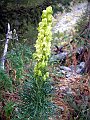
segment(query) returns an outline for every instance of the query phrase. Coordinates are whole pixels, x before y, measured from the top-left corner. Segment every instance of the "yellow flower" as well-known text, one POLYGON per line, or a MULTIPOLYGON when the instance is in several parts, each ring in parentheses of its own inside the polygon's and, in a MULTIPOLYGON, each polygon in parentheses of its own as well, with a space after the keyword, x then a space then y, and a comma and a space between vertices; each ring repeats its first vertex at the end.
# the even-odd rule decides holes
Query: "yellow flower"
POLYGON ((52 8, 51 6, 50 6, 46 8, 46 10, 48 14, 52 14, 53 13, 52 8))
POLYGON ((36 42, 36 46, 35 44, 36 51, 33 55, 35 60, 36 60, 36 64, 34 68, 34 73, 36 77, 36 79, 40 80, 39 79, 37 76, 38 76, 42 78, 42 80, 46 80, 49 76, 49 74, 46 70, 49 56, 50 56, 50 52, 52 51, 50 51, 52 36, 52 31, 51 33, 52 25, 52 7, 49 6, 46 10, 43 10, 42 17, 42 22, 39 23, 38 32, 39 32, 38 35, 36 42))

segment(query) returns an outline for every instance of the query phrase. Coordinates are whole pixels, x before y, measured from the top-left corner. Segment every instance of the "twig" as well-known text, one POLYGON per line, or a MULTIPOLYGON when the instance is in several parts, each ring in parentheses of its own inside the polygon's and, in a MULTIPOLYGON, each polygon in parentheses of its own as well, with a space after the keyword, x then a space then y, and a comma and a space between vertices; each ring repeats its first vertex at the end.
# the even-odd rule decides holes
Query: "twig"
POLYGON ((8 30, 6 36, 6 40, 4 50, 3 55, 1 59, 1 68, 4 69, 5 59, 7 52, 9 40, 12 39, 12 31, 10 31, 10 24, 8 22, 8 30))
POLYGON ((4 50, 3 55, 1 59, 1 68, 4 69, 5 64, 4 66, 5 63, 5 59, 7 52, 9 40, 14 39, 12 40, 17 40, 18 42, 18 36, 15 29, 14 28, 13 33, 13 35, 11 30, 10 32, 10 24, 8 22, 8 30, 6 36, 6 40, 4 50))

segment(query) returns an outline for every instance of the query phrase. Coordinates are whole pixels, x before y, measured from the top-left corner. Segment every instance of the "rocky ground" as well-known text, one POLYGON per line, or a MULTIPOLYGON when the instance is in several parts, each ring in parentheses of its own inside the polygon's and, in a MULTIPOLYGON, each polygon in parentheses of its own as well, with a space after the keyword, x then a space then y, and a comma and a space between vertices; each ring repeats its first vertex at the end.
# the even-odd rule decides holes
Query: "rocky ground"
POLYGON ((73 30, 77 22, 80 18, 81 16, 85 11, 87 7, 87 2, 82 2, 84 3, 79 3, 75 5, 72 7, 70 12, 64 12, 62 15, 60 12, 54 15, 55 17, 55 19, 54 19, 56 23, 55 27, 54 25, 52 32, 53 30, 53 33, 55 33, 59 31, 60 32, 70 31, 72 28, 73 30))
MULTIPOLYGON (((55 103, 60 106, 61 112, 60 117, 58 114, 57 116, 57 120, 71 120, 69 114, 70 116, 70 110, 73 111, 73 110, 67 103, 63 101, 65 95, 66 96, 73 96, 75 101, 72 101, 78 104, 81 103, 83 104, 83 100, 82 101, 83 96, 87 98, 90 94, 90 86, 88 85, 90 81, 90 76, 86 75, 87 76, 83 76, 84 71, 83 71, 85 67, 85 61, 78 62, 75 57, 73 58, 72 59, 72 63, 68 62, 70 63, 68 65, 64 64, 60 64, 59 61, 59 60, 62 61, 62 59, 67 59, 68 52, 66 51, 63 52, 62 50, 60 51, 59 49, 59 53, 55 54, 53 54, 50 60, 55 63, 54 68, 52 68, 51 67, 51 75, 52 77, 55 82, 55 85, 54 85, 56 92, 56 96, 57 96, 54 100, 55 103), (79 95, 77 94, 78 90, 81 91, 79 95), (52 73, 52 69, 53 69, 53 71, 52 73), (58 60, 58 64, 57 62, 58 60)), ((53 28, 53 34, 58 32, 59 31, 61 33, 66 32, 68 35, 68 32, 72 30, 75 26, 77 22, 80 18, 81 16, 85 11, 87 7, 87 2, 82 2, 84 3, 78 3, 77 5, 73 6, 70 12, 64 12, 63 14, 59 13, 55 15, 55 19, 53 20, 57 23, 56 24, 53 28)), ((81 51, 78 50, 82 49, 82 47, 76 50, 77 53, 81 51)), ((87 103, 87 101, 84 101, 85 102, 87 103)), ((79 117, 77 116, 76 116, 77 118, 79 117)), ((53 120, 52 118, 51 120, 53 120)))
MULTIPOLYGON (((85 11, 86 11, 87 7, 87 2, 82 2, 84 3, 79 3, 75 5, 72 7, 70 12, 64 12, 62 15, 60 12, 54 15, 55 17, 54 22, 55 20, 56 24, 53 28, 52 30, 54 35, 56 33, 59 31, 61 33, 67 32, 66 33, 66 34, 73 29, 74 29, 75 26, 77 22, 85 11)), ((82 62, 75 66, 77 68, 74 68, 74 65, 72 64, 68 66, 70 67, 64 66, 60 66, 60 72, 61 72, 67 76, 65 77, 70 77, 72 73, 72 70, 74 74, 80 74, 84 71, 81 70, 83 70, 85 66, 85 62, 82 61, 82 62), (74 69, 77 69, 75 71, 74 73, 74 69)), ((69 54, 67 49, 67 47, 65 51, 61 51, 63 50, 60 48, 60 45, 58 49, 60 49, 58 53, 52 55, 51 59, 49 60, 52 62, 56 62, 60 60, 61 61, 63 61, 68 55, 69 54)), ((80 53, 79 54, 82 52, 83 48, 83 47, 79 48, 76 48, 76 53, 80 53)), ((59 41, 57 45, 58 47, 59 42, 61 42, 59 38, 58 37, 58 41, 59 41)), ((70 52, 70 49, 69 50, 70 52)))

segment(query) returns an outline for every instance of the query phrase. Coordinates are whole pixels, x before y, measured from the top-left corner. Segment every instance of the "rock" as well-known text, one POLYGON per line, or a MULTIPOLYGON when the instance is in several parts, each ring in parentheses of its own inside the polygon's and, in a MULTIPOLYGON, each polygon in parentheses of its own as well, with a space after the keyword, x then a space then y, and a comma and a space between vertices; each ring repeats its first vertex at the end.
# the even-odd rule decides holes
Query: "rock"
POLYGON ((57 24, 53 27, 52 31, 53 33, 57 33, 59 30, 60 34, 61 32, 70 31, 75 28, 75 25, 80 18, 83 13, 83 11, 84 13, 87 8, 87 3, 85 0, 85 2, 78 4, 74 6, 73 6, 71 11, 67 13, 68 12, 64 12, 62 15, 61 12, 57 15, 56 20, 57 20, 57 24))
POLYGON ((61 69, 68 72, 68 71, 71 72, 71 69, 68 67, 64 66, 60 66, 60 70, 61 69))
POLYGON ((60 66, 60 70, 62 74, 63 73, 66 77, 67 78, 68 78, 72 75, 72 71, 71 68, 64 66, 60 66))
POLYGON ((67 56, 67 52, 63 52, 56 55, 54 55, 50 58, 50 62, 62 61, 65 60, 66 56, 67 56))
POLYGON ((66 91, 66 86, 61 86, 59 89, 63 91, 66 91))
POLYGON ((66 74, 66 71, 62 70, 59 71, 63 74, 66 74))
POLYGON ((77 66, 76 73, 79 74, 83 74, 85 71, 85 62, 82 62, 78 65, 77 66))
POLYGON ((85 47, 82 47, 78 48, 76 53, 80 54, 79 55, 83 52, 84 48, 85 47))
POLYGON ((82 68, 80 69, 85 68, 85 62, 81 62, 79 65, 79 67, 82 68))
POLYGON ((59 109, 61 109, 61 111, 64 111, 64 107, 63 106, 59 106, 59 109))
POLYGON ((70 68, 72 72, 76 69, 75 68, 74 65, 71 65, 70 68))
MULTIPOLYGON (((75 73, 75 66, 73 65, 69 66, 71 67, 61 66, 60 65, 60 69, 61 73, 64 73, 68 79, 72 74, 72 72, 75 73)), ((85 71, 85 62, 81 62, 80 64, 76 66, 76 74, 83 74, 85 71)))
POLYGON ((82 69, 78 68, 77 67, 76 73, 79 74, 80 74, 82 69))
POLYGON ((81 74, 85 73, 85 69, 84 68, 82 69, 78 68, 76 71, 77 74, 81 74))
POLYGON ((66 90, 68 91, 65 93, 69 94, 72 94, 73 93, 71 89, 72 88, 67 88, 66 90))
POLYGON ((67 73, 66 75, 66 79, 67 78, 71 77, 72 74, 71 73, 67 73))

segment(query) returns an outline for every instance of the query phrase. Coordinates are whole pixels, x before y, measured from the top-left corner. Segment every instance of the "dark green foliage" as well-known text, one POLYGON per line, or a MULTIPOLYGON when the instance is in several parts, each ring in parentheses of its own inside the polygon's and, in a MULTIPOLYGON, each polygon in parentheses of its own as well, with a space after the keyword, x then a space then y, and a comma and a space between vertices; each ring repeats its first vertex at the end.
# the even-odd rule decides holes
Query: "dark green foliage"
POLYGON ((29 117, 30 119, 31 120, 48 120, 50 116, 54 115, 56 106, 51 102, 51 97, 53 94, 53 88, 51 84, 50 80, 42 81, 41 79, 38 81, 35 80, 33 72, 33 65, 29 65, 32 64, 32 53, 30 47, 26 45, 17 44, 16 48, 14 49, 10 52, 8 57, 11 62, 13 68, 17 70, 18 67, 16 66, 20 66, 21 63, 18 60, 22 59, 24 64, 23 65, 23 69, 27 71, 25 74, 21 74, 25 76, 25 81, 23 87, 20 88, 20 94, 21 100, 19 104, 18 102, 16 108, 15 106, 15 111, 13 112, 13 116, 12 120, 28 120, 29 117), (17 58, 20 57, 22 58, 17 58))
POLYGON ((71 4, 69 3, 73 0, 60 0, 60 2, 63 6, 67 6, 71 4))
MULTIPOLYGON (((38 23, 40 20, 41 13, 43 9, 50 5, 50 3, 46 2, 43 3, 43 0, 41 0, 41 2, 36 0, 35 4, 36 3, 37 4, 36 7, 34 3, 32 4, 33 1, 30 0, 29 2, 31 2, 32 6, 28 4, 25 0, 22 2, 21 0, 19 4, 13 4, 16 2, 13 0, 11 0, 15 2, 14 3, 8 0, 9 1, 2 0, 2 2, 0 2, 0 19, 1 17, 0 22, 0 42, 1 40, 1 39, 5 39, 6 36, 5 35, 7 32, 7 26, 8 22, 9 22, 11 26, 11 30, 15 28, 17 31, 17 33, 19 37, 19 40, 22 44, 24 41, 22 40, 27 39, 27 43, 31 44, 35 43, 36 38, 37 34, 37 27, 38 23), (25 1, 27 3, 22 3, 25 1)), ((0 52, 0 58, 1 56, 2 51, 3 53, 3 49, 5 41, 1 42, 0 43, 1 47, 0 52)), ((10 44, 9 47, 11 47, 10 44)))
POLYGON ((16 80, 21 80, 21 79, 23 80, 27 78, 31 78, 31 76, 29 76, 28 71, 29 71, 30 74, 31 72, 31 67, 30 69, 26 67, 29 65, 29 68, 32 61, 31 58, 32 60, 32 55, 31 48, 27 45, 21 45, 20 43, 16 43, 12 50, 9 52, 8 52, 7 56, 8 66, 10 66, 10 70, 9 68, 8 70, 6 66, 6 71, 5 71, 1 69, 0 72, 0 102, 4 104, 3 106, 2 104, 2 111, 0 108, 0 114, 1 118, 5 117, 5 119, 10 119, 10 118, 12 115, 13 109, 14 111, 15 103, 14 105, 15 99, 19 99, 18 98, 18 92, 17 95, 15 95, 17 98, 14 98, 12 97, 15 97, 11 95, 15 93, 18 88, 20 84, 20 83, 21 82, 16 80), (11 72, 12 70, 12 73, 14 69, 16 72, 16 79, 14 79, 14 77, 11 72), (11 98, 13 98, 12 100, 14 100, 14 103, 13 101, 12 103, 11 98), (28 70, 27 72, 27 73, 24 71, 28 70), (8 100, 6 99, 9 98, 8 100), (13 85, 13 89, 12 87, 13 85))
MULTIPOLYGON (((27 31, 27 33, 26 31, 24 37, 26 41, 25 42, 27 42, 27 44, 33 45, 35 42, 37 38, 37 31, 35 26, 29 22, 28 24, 27 31)), ((24 43, 24 39, 23 41, 24 43)), ((32 45, 32 47, 33 47, 33 46, 32 45)))
POLYGON ((41 84, 40 87, 37 85, 36 80, 32 79, 33 80, 27 81, 25 82, 20 95, 21 97, 21 101, 22 101, 20 105, 19 106, 18 110, 18 114, 16 115, 18 119, 19 120, 24 120, 22 119, 26 120, 24 119, 29 120, 27 119, 32 120, 48 120, 50 116, 52 116, 54 114, 55 106, 54 104, 50 102, 50 98, 52 93, 52 90, 51 85, 49 81, 44 81, 41 83, 39 84, 41 84))
POLYGON ((12 69, 15 69, 16 71, 16 75, 17 79, 23 78, 22 77, 23 71, 23 67, 24 63, 23 65, 22 54, 22 49, 19 48, 19 50, 17 46, 17 49, 13 50, 12 51, 9 55, 8 53, 8 59, 9 59, 11 63, 12 69))
POLYGON ((21 1, 20 1, 19 5, 17 2, 13 1, 14 2, 9 1, 5 1, 0 3, 0 19, 1 17, 0 22, 0 31, 1 31, 0 33, 4 33, 5 35, 6 31, 7 24, 8 22, 10 23, 12 28, 15 28, 18 32, 18 34, 24 33, 27 29, 28 22, 32 22, 30 23, 35 25, 33 26, 36 26, 40 19, 41 14, 42 10, 48 6, 48 3, 47 2, 43 3, 43 0, 41 0, 42 2, 36 0, 36 1, 34 4, 33 1, 31 1, 27 0, 29 1, 29 3, 27 7, 27 2, 21 1), (37 4, 36 6, 34 5, 37 4), (5 3, 5 7, 4 5, 5 3))
POLYGON ((90 11, 90 8, 89 10, 90 6, 90 1, 86 0, 88 1, 87 5, 87 9, 86 10, 81 17, 80 21, 77 22, 77 27, 76 25, 77 32, 79 35, 81 37, 89 40, 90 38, 90 13, 89 15, 90 11))
POLYGON ((14 109, 14 105, 15 107, 14 102, 10 101, 9 102, 8 101, 4 107, 5 113, 5 114, 7 118, 10 117, 14 109))
POLYGON ((18 43, 16 45, 15 43, 15 48, 14 48, 8 53, 7 58, 10 62, 11 63, 12 71, 13 69, 16 70, 16 79, 18 80, 23 78, 24 74, 23 73, 26 66, 26 65, 30 63, 30 59, 32 59, 32 55, 31 48, 27 45, 22 45, 18 43))
MULTIPOLYGON (((4 114, 3 113, 6 101, 5 94, 7 91, 12 92, 13 88, 12 85, 12 81, 9 77, 4 70, 0 69, 0 104, 1 102, 0 107, 0 117, 3 118, 4 114)), ((7 111, 7 109, 4 110, 6 110, 6 114, 8 114, 7 111)), ((11 113, 10 112, 10 114, 11 114, 11 113)))
POLYGON ((4 70, 0 69, 0 91, 4 90, 7 91, 5 90, 10 90, 11 92, 12 88, 12 81, 9 77, 5 72, 4 70))
MULTIPOLYGON (((12 113, 14 109, 15 105, 14 103, 16 98, 13 98, 14 102, 11 101, 11 99, 7 100, 7 98, 9 98, 10 96, 10 98, 14 97, 11 92, 13 91, 14 92, 17 90, 19 85, 17 80, 26 79, 25 78, 25 77, 28 78, 30 78, 30 76, 28 76, 28 73, 27 71, 27 74, 24 74, 25 70, 27 70, 27 69, 26 65, 27 67, 29 63, 30 64, 32 58, 32 54, 31 49, 29 46, 24 44, 25 45, 22 45, 18 43, 16 43, 13 49, 9 52, 8 51, 7 59, 9 62, 8 66, 9 65, 11 67, 10 70, 8 69, 9 70, 6 74, 7 69, 6 67, 6 71, 2 70, 0 70, 0 102, 1 102, 5 105, 2 105, 2 111, 0 108, 1 115, 0 113, 1 118, 5 117, 5 119, 10 119, 10 118, 12 115, 12 113), (16 70, 16 79, 14 79, 13 75, 10 72, 14 70, 16 70), (17 81, 14 81, 12 80, 16 80, 17 81), (9 92, 6 91, 11 91, 9 92), (13 90, 12 87, 13 86, 13 90), (13 85, 12 84, 13 82, 13 85)), ((28 71, 32 71, 30 69, 28 71)), ((19 95, 15 96, 18 97, 18 96, 19 95)), ((30 67, 30 65, 28 66, 30 67)))
POLYGON ((82 37, 84 37, 82 34, 87 27, 88 26, 86 26, 88 22, 88 18, 86 12, 82 14, 84 15, 81 16, 81 19, 77 22, 76 29, 78 34, 82 37))
POLYGON ((58 5, 60 3, 63 5, 68 6, 72 0, 63 0, 65 1, 61 0, 63 1, 57 0, 29 0, 23 1, 25 0, 20 0, 19 2, 16 0, 8 1, 10 0, 5 1, 7 0, 2 0, 2 2, 0 4, 0 29, 1 33, 0 31, 1 35, 3 32, 5 35, 8 21, 10 23, 12 28, 15 28, 18 32, 18 34, 24 33, 27 29, 28 24, 30 21, 32 25, 33 24, 35 26, 37 26, 39 21, 40 21, 40 18, 42 10, 46 8, 47 6, 52 5, 53 7, 53 11, 55 12, 56 10, 54 9, 61 10, 62 12, 62 8, 59 8, 58 5))
POLYGON ((32 6, 36 6, 43 3, 45 1, 43 0, 2 0, 0 1, 1 3, 0 4, 4 6, 13 5, 17 5, 15 4, 21 5, 25 5, 29 6, 27 5, 32 6))
POLYGON ((73 0, 46 0, 49 2, 47 3, 51 3, 49 4, 51 5, 53 9, 53 13, 59 12, 57 11, 63 12, 64 9, 63 10, 63 6, 65 8, 68 8, 70 4, 70 2, 73 0))

